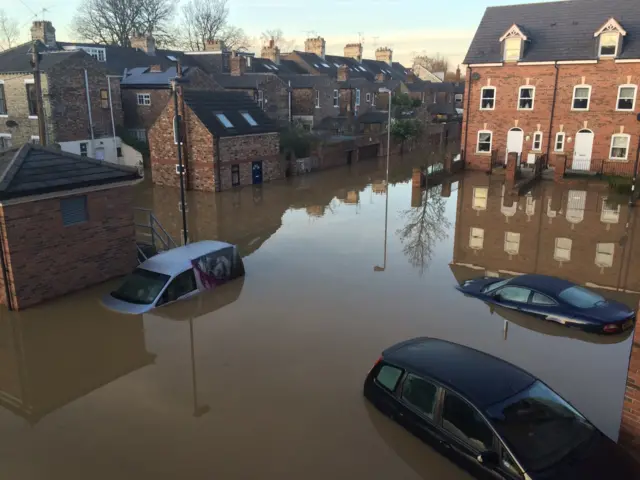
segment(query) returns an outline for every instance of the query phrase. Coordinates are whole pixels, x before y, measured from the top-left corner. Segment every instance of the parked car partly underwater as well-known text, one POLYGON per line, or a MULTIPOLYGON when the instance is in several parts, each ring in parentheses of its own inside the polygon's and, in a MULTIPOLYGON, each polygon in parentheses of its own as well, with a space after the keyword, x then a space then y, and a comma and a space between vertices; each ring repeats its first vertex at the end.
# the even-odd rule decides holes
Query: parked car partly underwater
POLYGON ((364 384, 364 396, 381 411, 477 477, 482 479, 531 480, 628 480, 640 478, 640 465, 631 456, 594 426, 571 405, 537 378, 512 364, 477 350, 447 341, 424 337, 401 342, 384 351, 369 373, 364 384))
POLYGON ((632 329, 636 320, 636 312, 624 304, 607 299, 592 291, 568 281, 554 277, 542 275, 522 275, 508 279, 489 277, 483 277, 465 281, 456 288, 466 295, 509 309, 519 311, 538 318, 593 333, 606 334, 617 334, 632 329))
POLYGON ((200 241, 166 251, 149 258, 124 279, 120 287, 104 297, 101 303, 107 308, 121 313, 134 314, 143 314, 155 308, 188 298, 244 275, 244 265, 236 246, 224 242, 214 241, 200 241))

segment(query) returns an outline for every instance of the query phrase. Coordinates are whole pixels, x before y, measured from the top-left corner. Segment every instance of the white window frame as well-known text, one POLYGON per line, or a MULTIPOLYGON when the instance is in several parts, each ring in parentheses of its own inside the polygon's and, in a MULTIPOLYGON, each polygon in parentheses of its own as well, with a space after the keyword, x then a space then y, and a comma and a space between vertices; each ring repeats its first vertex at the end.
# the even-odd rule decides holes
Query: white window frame
POLYGON ((259 89, 257 91, 257 102, 260 108, 264 110, 264 91, 259 89))
POLYGON ((539 131, 535 131, 533 135, 532 146, 532 151, 537 152, 541 152, 542 150, 543 142, 544 138, 543 136, 543 132, 539 131), (539 146, 540 147, 536 148, 536 144, 537 140, 539 142, 539 146))
POLYGON ((333 95, 333 104, 334 108, 339 108, 339 90, 335 89, 334 88, 333 95))
POLYGON ((472 206, 473 210, 478 211, 487 211, 489 189, 486 187, 474 187, 473 190, 472 206))
MULTIPOLYGON (((177 145, 179 139, 177 134, 178 118, 178 117, 174 115, 173 118, 173 135, 174 145, 177 145)), ((186 132, 180 131, 181 137, 186 132)), ((181 146, 184 142, 180 142, 181 146)))
POLYGON ((598 46, 598 54, 599 58, 613 58, 617 57, 619 49, 620 41, 620 33, 615 31, 611 31, 607 32, 604 32, 600 34, 598 46), (613 54, 603 54, 602 51, 603 46, 602 43, 602 39, 609 36, 614 37, 615 35, 616 41, 615 50, 613 54))
POLYGON ((637 96, 638 86, 633 84, 625 84, 619 86, 617 99, 616 102, 616 111, 627 112, 634 112, 635 110, 637 96), (631 109, 621 109, 619 106, 621 98, 622 89, 627 88, 634 88, 633 100, 633 104, 631 109))
MULTIPOLYGON (((0 139, 7 139, 9 140, 9 144, 4 147, 4 149, 10 149, 12 146, 12 135, 8 133, 0 133, 0 139)), ((0 149, 0 151, 3 151, 3 149, 0 149)))
POLYGON ((592 86, 590 85, 575 85, 574 88, 572 100, 571 110, 574 111, 589 111, 590 107, 590 103, 592 92, 592 86), (587 107, 585 108, 577 108, 575 107, 576 95, 578 89, 588 89, 587 107))
POLYGON ((503 60, 506 62, 516 62, 520 60, 522 56, 523 41, 522 37, 514 36, 504 39, 504 47, 503 60), (508 52, 507 46, 508 42, 515 42, 516 40, 518 43, 518 54, 517 58, 511 58, 507 56, 507 50, 508 52))
POLYGON ((475 227, 471 227, 469 237, 469 247, 474 250, 482 250, 484 245, 484 238, 485 230, 481 228, 475 227))
POLYGON ((628 134, 614 134, 611 139, 610 152, 609 159, 613 161, 619 161, 624 162, 628 161, 629 156, 629 152, 631 145, 631 136, 628 134), (614 142, 616 138, 625 138, 627 142, 626 153, 624 157, 613 157, 614 142))
POLYGON ((455 94, 454 97, 454 101, 457 103, 462 103, 463 101, 463 94, 455 94))
POLYGON ((517 110, 526 111, 532 111, 534 108, 535 102, 536 88, 537 87, 528 85, 524 85, 524 86, 519 87, 518 101, 517 110), (521 103, 523 99, 522 96, 522 91, 526 89, 528 89, 532 90, 531 104, 531 108, 521 107, 521 103))
POLYGON ((554 152, 563 153, 564 151, 566 139, 566 133, 564 132, 557 132, 555 139, 554 148, 554 152), (558 144, 561 138, 562 148, 560 149, 557 148, 558 144))
POLYGON ((220 112, 214 113, 214 114, 220 123, 225 129, 232 129, 236 127, 233 124, 224 113, 220 112))
POLYGON ((249 112, 240 112, 242 117, 243 117, 248 124, 252 127, 258 126, 258 125, 257 121, 253 118, 249 112))
POLYGON ((30 138, 30 142, 28 143, 35 144, 39 144, 40 142, 40 137, 37 135, 31 135, 30 138))
POLYGON ((355 92, 355 106, 360 106, 361 96, 361 94, 360 89, 356 89, 355 92))
POLYGON ((594 261, 595 265, 601 268, 609 268, 613 267, 615 256, 615 244, 610 242, 601 242, 596 244, 596 252, 594 261))
POLYGON ((554 257, 555 260, 561 262, 571 262, 572 244, 572 239, 568 238, 560 237, 555 238, 554 257), (566 246, 560 246, 559 244, 560 242, 569 244, 566 246), (559 252, 566 252, 566 255, 559 255, 559 252))
POLYGON ((315 108, 318 109, 320 108, 320 92, 321 91, 317 90, 315 92, 315 108))
POLYGON ((607 198, 605 197, 602 202, 601 215, 600 221, 605 224, 618 224, 620 220, 621 206, 619 205, 614 209, 610 208, 607 202, 607 198))
POLYGON ((497 99, 497 91, 496 87, 492 86, 486 86, 481 88, 480 103, 480 110, 487 111, 491 111, 495 110, 496 103, 497 99), (494 94, 492 107, 488 108, 484 108, 483 105, 484 96, 484 92, 489 90, 493 90, 494 94))
POLYGON ((142 106, 150 106, 151 104, 151 97, 150 93, 137 93, 137 105, 142 106), (147 102, 148 99, 148 104, 147 102))
MULTIPOLYGON (((489 130, 482 130, 478 131, 477 139, 476 152, 478 154, 491 154, 492 150, 493 142, 493 132, 489 130), (486 133, 490 134, 489 149, 489 151, 483 151, 479 150, 480 142, 480 135, 484 133, 486 133)), ((487 142, 482 142, 485 143, 487 142)))
POLYGON ((521 237, 520 233, 506 231, 504 238, 504 251, 509 255, 519 255, 519 250, 521 237))

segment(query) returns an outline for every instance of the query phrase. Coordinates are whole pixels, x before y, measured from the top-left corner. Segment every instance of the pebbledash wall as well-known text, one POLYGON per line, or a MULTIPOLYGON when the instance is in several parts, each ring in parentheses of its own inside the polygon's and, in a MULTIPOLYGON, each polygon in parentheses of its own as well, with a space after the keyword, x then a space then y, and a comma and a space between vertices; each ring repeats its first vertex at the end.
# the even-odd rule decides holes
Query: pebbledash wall
MULTIPOLYGON (((65 294, 129 273, 137 264, 133 213, 130 207, 133 201, 133 186, 116 187, 112 185, 107 188, 65 197, 86 195, 88 220, 82 223, 64 226, 61 211, 61 196, 19 203, 5 202, 0 206, 0 223, 12 309, 22 309, 65 294)), ((0 275, 0 303, 7 305, 4 275, 0 275)))
POLYGON ((637 149, 637 137, 640 132, 640 122, 636 121, 638 101, 633 111, 616 111, 619 86, 625 85, 640 85, 640 64, 600 60, 597 64, 557 64, 558 81, 553 118, 551 116, 556 78, 556 65, 544 65, 506 64, 502 66, 475 66, 467 70, 467 83, 464 100, 465 115, 462 131, 467 168, 488 170, 491 155, 477 152, 478 132, 483 130, 492 132, 492 150, 497 150, 498 160, 506 158, 507 136, 510 129, 520 128, 525 132, 522 157, 525 161, 529 153, 543 154, 549 152, 549 162, 552 167, 559 155, 566 155, 572 160, 576 134, 581 130, 590 130, 595 134, 590 171, 600 171, 602 164, 619 174, 632 175, 637 149), (610 161, 611 136, 620 133, 631 135, 627 161, 610 161), (572 111, 574 87, 582 85, 591 87, 589 111, 572 111), (535 87, 535 96, 533 110, 518 110, 519 88, 527 85, 535 87), (496 87, 495 109, 491 110, 480 110, 482 87, 496 87), (565 143, 563 152, 555 152, 555 139, 558 132, 565 132, 565 143), (534 132, 543 132, 542 149, 533 151, 534 132), (480 78, 474 80, 477 73, 480 78))
MULTIPOLYGON (((262 161, 262 176, 264 183, 284 177, 279 152, 279 133, 271 133, 215 138, 188 106, 185 105, 184 126, 186 127, 185 158, 187 189, 216 192, 216 175, 219 169, 221 190, 232 188, 232 165, 239 165, 240 186, 253 184, 252 173, 252 162, 262 161)), ((179 187, 179 176, 176 172, 177 158, 177 150, 173 135, 173 121, 174 109, 171 101, 149 131, 149 139, 152 175, 152 182, 161 185, 179 187)))

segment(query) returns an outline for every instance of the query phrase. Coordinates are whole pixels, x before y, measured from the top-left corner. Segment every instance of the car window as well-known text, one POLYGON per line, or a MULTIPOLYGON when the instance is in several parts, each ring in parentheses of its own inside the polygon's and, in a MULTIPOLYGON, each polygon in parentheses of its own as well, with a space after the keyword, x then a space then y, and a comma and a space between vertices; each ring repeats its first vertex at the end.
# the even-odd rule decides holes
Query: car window
POLYGON ((507 301, 524 303, 528 302, 528 300, 531 290, 521 287, 517 287, 507 286, 498 292, 500 299, 507 301))
POLYGON ((476 451, 482 452, 492 450, 494 437, 493 432, 489 426, 479 413, 466 402, 454 394, 447 393, 445 397, 442 416, 443 424, 443 428, 476 451))
POLYGON ((485 287, 482 291, 484 293, 489 293, 507 284, 510 280, 511 279, 507 279, 505 280, 499 281, 492 283, 485 287))
POLYGON ((564 290, 558 295, 561 299, 574 306, 580 308, 591 308, 600 304, 606 303, 605 298, 584 288, 578 286, 574 286, 564 290))
POLYGON ((550 298, 545 295, 535 292, 534 292, 531 300, 532 304, 546 306, 556 305, 556 302, 550 298))
POLYGON ((413 406, 423 414, 429 418, 433 419, 435 411, 438 387, 427 381, 414 375, 408 375, 402 386, 402 397, 405 401, 413 406))
POLYGON ((160 301, 159 300, 159 305, 171 302, 177 300, 183 296, 194 291, 197 287, 194 274, 192 268, 179 275, 172 281, 164 292, 160 301))
POLYGON ((140 268, 137 268, 126 278, 120 287, 111 294, 114 298, 131 303, 148 305, 153 303, 170 278, 169 276, 140 268))
POLYGON ((518 476, 520 476, 521 472, 513 458, 506 449, 507 448, 502 448, 501 458, 501 462, 502 468, 509 472, 518 476))
POLYGON ((380 370, 376 378, 377 382, 385 388, 390 391, 394 391, 399 380, 402 374, 402 370, 398 368, 388 365, 383 365, 380 370))

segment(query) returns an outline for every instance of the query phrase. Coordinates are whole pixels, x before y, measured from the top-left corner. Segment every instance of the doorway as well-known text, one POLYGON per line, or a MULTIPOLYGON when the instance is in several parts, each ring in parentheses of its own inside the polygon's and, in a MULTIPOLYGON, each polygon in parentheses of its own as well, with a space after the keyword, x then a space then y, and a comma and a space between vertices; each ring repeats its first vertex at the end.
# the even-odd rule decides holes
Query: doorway
POLYGON ((95 158, 99 160, 104 161, 105 159, 105 149, 101 147, 95 149, 95 158))
POLYGON ((524 133, 522 129, 518 128, 513 128, 508 132, 507 141, 507 146, 505 160, 505 165, 508 160, 509 153, 517 153, 518 155, 517 163, 520 164, 523 149, 524 137, 524 133))
POLYGON ((255 184, 262 184, 263 180, 262 163, 264 162, 260 161, 253 161, 252 164, 252 183, 255 184))
POLYGON ((594 133, 590 130, 585 130, 580 131, 576 134, 572 167, 573 170, 589 171, 591 162, 594 138, 594 133))

